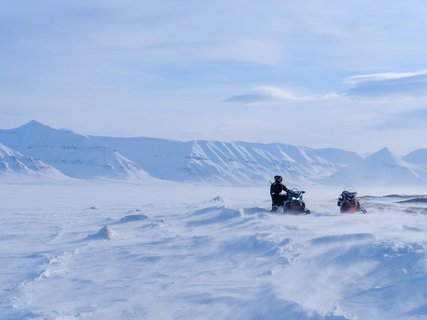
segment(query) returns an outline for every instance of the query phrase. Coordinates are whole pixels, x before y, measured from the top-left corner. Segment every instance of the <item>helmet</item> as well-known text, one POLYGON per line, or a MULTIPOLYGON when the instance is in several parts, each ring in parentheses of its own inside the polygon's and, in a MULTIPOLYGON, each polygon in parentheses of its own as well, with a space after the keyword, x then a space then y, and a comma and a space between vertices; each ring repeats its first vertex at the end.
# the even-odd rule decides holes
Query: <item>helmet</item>
POLYGON ((282 176, 278 175, 274 176, 275 183, 276 182, 280 182, 278 183, 282 182, 282 176))

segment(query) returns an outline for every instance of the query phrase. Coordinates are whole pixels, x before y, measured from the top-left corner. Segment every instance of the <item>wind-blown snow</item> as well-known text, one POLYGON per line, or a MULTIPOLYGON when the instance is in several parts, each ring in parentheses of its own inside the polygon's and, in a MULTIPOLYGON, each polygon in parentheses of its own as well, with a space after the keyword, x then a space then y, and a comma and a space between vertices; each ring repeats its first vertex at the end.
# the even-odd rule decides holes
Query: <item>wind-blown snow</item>
POLYGON ((154 181, 144 185, 117 183, 71 182, 53 185, 0 184, 1 217, 0 234, 0 313, 3 319, 252 319, 421 319, 427 318, 427 226, 425 202, 414 200, 426 198, 419 190, 406 189, 406 196, 392 195, 384 197, 386 191, 359 190, 362 203, 368 210, 368 214, 339 214, 336 199, 341 190, 308 186, 305 199, 311 215, 286 215, 269 213, 268 185, 262 188, 219 187, 154 181))

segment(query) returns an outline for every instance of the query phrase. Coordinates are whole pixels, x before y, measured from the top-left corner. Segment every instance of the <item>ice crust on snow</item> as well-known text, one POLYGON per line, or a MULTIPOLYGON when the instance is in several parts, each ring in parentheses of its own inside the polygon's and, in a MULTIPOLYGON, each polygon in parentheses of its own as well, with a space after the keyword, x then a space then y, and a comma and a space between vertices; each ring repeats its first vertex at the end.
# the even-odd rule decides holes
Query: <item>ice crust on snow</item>
POLYGON ((122 218, 118 221, 113 224, 129 223, 128 222, 140 221, 148 219, 148 216, 143 214, 131 214, 133 215, 128 215, 122 218))
POLYGON ((87 238, 92 240, 99 239, 110 240, 117 236, 117 234, 114 229, 113 230, 110 226, 106 225, 107 226, 102 227, 97 233, 92 235, 87 238))

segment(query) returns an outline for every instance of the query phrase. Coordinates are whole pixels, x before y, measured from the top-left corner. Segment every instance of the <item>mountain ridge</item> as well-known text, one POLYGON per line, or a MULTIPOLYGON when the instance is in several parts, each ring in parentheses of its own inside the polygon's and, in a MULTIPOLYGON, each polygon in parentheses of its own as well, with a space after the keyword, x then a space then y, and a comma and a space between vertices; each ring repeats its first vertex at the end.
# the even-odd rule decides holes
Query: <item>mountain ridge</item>
POLYGON ((113 137, 82 135, 66 129, 55 129, 33 120, 17 128, 0 130, 0 143, 23 154, 43 161, 68 176, 81 179, 110 179, 143 181, 151 178, 175 181, 247 185, 268 183, 274 175, 281 174, 286 182, 297 184, 305 184, 309 183, 342 184, 355 183, 359 184, 392 183, 397 180, 416 185, 427 183, 427 165, 421 165, 416 161, 424 163, 423 154, 415 160, 409 161, 411 153, 403 157, 397 156, 385 147, 364 158, 357 153, 336 148, 323 148, 317 149, 304 146, 296 146, 284 143, 254 143, 241 141, 231 142, 224 142, 216 140, 199 140, 183 141, 146 137, 113 137))
POLYGON ((77 134, 70 130, 62 129, 54 129, 33 120, 26 124, 15 129, 0 130, 0 142, 21 153, 42 160, 48 164, 56 168, 64 174, 70 177, 84 179, 95 179, 99 178, 116 179, 141 179, 148 178, 148 174, 143 170, 133 163, 108 146, 100 144, 88 136, 77 134))
POLYGON ((4 179, 45 179, 49 180, 66 179, 68 178, 55 168, 40 160, 26 156, 15 150, 13 150, 0 143, 0 176, 4 179))
POLYGON ((391 152, 388 148, 384 147, 376 152, 347 167, 341 169, 334 173, 331 177, 327 178, 324 182, 330 184, 348 183, 362 185, 388 185, 397 183, 400 185, 420 185, 426 182, 424 180, 414 169, 416 167, 406 162, 396 155, 391 152))

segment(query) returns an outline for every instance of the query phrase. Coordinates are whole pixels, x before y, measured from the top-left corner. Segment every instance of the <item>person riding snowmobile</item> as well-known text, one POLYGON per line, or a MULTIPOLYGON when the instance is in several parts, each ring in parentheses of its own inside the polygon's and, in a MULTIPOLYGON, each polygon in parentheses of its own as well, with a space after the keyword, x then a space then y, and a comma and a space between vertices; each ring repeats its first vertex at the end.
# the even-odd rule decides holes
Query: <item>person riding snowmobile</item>
POLYGON ((346 187, 339 197, 337 202, 337 206, 340 207, 340 212, 343 213, 347 212, 352 213, 356 212, 357 211, 362 211, 363 213, 367 213, 366 209, 362 207, 357 197, 357 193, 353 187, 346 187))
POLYGON ((287 192, 288 188, 283 184, 282 183, 283 178, 279 175, 275 175, 277 176, 274 176, 274 182, 271 184, 270 189, 270 193, 272 201, 272 207, 271 211, 273 212, 277 211, 278 208, 283 206, 287 196, 286 195, 281 193, 283 191, 287 192))

